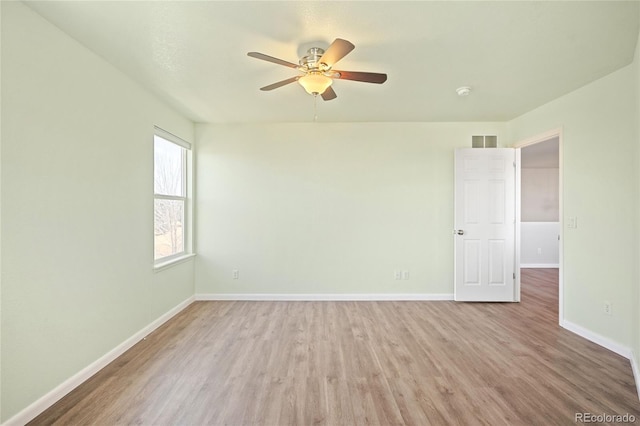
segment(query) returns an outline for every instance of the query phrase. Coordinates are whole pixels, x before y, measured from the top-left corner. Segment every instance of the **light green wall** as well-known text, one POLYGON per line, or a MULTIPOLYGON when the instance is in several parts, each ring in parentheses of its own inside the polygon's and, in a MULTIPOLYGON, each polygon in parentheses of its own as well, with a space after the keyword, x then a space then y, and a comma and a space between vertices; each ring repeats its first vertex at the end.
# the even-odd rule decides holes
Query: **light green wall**
MULTIPOLYGON (((471 134, 498 134, 502 142, 513 142, 560 126, 564 127, 565 216, 579 216, 579 229, 565 231, 566 317, 570 321, 640 351, 638 251, 639 118, 633 103, 639 101, 638 52, 634 64, 508 123, 390 123, 239 125, 199 125, 199 166, 196 293, 452 293, 453 148, 468 146, 471 134), (601 314, 602 300, 612 300, 615 314, 609 318, 601 314), (395 269, 410 270, 410 280, 393 280, 395 269), (240 269, 240 279, 232 280, 231 270, 240 269)), ((119 72, 17 2, 0 3, 2 59, 0 77, 2 81, 0 167, 1 242, 0 357, 1 422, 9 418, 194 293, 193 261, 156 274, 152 273, 152 127, 155 123, 191 141, 193 124, 166 107, 119 72)))
MULTIPOLYGON (((2 167, 2 127, 1 125, 2 121, 1 106, 2 102, 0 101, 0 225, 2 222, 2 187, 1 183, 2 167)), ((2 420, 2 345, 2 328, 0 323, 0 423, 2 420)), ((0 243, 0 322, 2 317, 2 261, 1 248, 2 244, 0 243)), ((0 52, 0 100, 2 99, 2 56, 0 52)), ((0 48, 2 45, 2 32, 0 27, 0 48)), ((0 7, 0 25, 2 21, 2 7, 0 7)), ((1 226, 0 228, 0 240, 1 242, 1 226)))
POLYGON ((453 290, 453 156, 455 147, 469 147, 472 134, 498 134, 501 141, 504 137, 504 124, 488 123, 473 124, 365 123, 335 124, 308 123, 302 124, 246 125, 197 125, 196 132, 198 143, 197 169, 198 255, 196 262, 196 293, 408 293, 451 294, 453 290), (410 280, 394 280, 395 269, 410 271, 410 280), (232 269, 240 270, 240 280, 232 279, 232 269))
MULTIPOLYGON (((635 83, 636 105, 635 113, 636 125, 636 135, 637 145, 640 146, 640 34, 639 34, 635 52, 633 67, 633 73, 635 76, 635 83)), ((635 362, 636 367, 640 367, 640 271, 639 276, 636 280, 635 284, 637 305, 636 306, 634 319, 635 335, 636 338, 634 350, 635 362)), ((636 158, 638 167, 640 167, 640 149, 638 149, 639 157, 636 158)), ((639 257, 636 264, 639 269, 640 267, 640 259, 639 257)), ((639 393, 640 395, 640 383, 636 383, 639 393)), ((638 202, 640 207, 640 193, 638 193, 638 202)), ((638 243, 640 247, 640 232, 638 235, 638 243)), ((640 224, 640 213, 639 211, 638 222, 640 224)), ((640 376, 635 378, 640 381, 640 376)), ((640 182, 638 186, 640 187, 640 182)))
POLYGON ((153 125, 157 124, 188 140, 193 140, 193 124, 165 106, 129 79, 20 3, 2 1, 2 154, 1 161, 2 245, 2 316, 1 320, 2 421, 6 420, 105 354, 181 302, 193 295, 193 261, 166 271, 153 273, 153 154, 153 125))
POLYGON ((509 122, 509 140, 516 142, 559 127, 563 128, 563 145, 562 151, 564 215, 564 305, 565 319, 630 348, 633 344, 633 319, 637 304, 633 297, 638 280, 638 208, 638 147, 635 110, 635 92, 631 89, 635 83, 634 67, 629 66, 509 122), (608 316, 603 313, 603 301, 611 301, 614 315, 608 316), (567 217, 578 217, 578 229, 566 228, 567 217))

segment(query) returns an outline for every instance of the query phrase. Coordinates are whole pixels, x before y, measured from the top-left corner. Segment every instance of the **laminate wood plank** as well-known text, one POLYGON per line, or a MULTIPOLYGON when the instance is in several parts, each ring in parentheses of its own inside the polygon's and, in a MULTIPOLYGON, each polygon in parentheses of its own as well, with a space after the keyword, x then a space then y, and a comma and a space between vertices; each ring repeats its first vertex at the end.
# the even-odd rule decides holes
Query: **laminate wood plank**
POLYGON ((522 303, 393 302, 253 302, 245 301, 199 302, 194 303, 32 421, 32 425, 290 425, 468 425, 573 424, 576 412, 640 415, 640 406, 629 361, 558 326, 558 271, 551 269, 522 270, 522 303))
POLYGON ((358 423, 358 419, 355 417, 349 392, 348 385, 346 379, 333 376, 325 376, 325 382, 327 409, 327 425, 349 425, 358 423))

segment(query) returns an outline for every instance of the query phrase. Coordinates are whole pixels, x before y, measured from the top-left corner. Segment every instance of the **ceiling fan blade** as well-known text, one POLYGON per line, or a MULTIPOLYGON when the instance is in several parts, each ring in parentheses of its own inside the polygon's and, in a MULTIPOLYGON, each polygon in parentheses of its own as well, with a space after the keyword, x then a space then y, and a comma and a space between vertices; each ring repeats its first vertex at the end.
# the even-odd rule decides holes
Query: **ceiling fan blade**
POLYGON ((277 82, 267 86, 260 88, 261 91, 269 91, 278 88, 296 81, 299 79, 299 75, 291 78, 277 82))
POLYGON ((341 79, 380 84, 384 83, 387 79, 387 75, 382 73, 359 72, 349 71, 341 71, 333 70, 341 75, 334 77, 341 79))
POLYGON ((257 52, 248 52, 247 55, 254 58, 263 60, 274 63, 292 68, 298 68, 298 65, 290 62, 286 61, 273 57, 257 52))
POLYGON ((329 86, 321 95, 324 101, 328 101, 336 98, 337 96, 335 92, 331 86, 329 86))
POLYGON ((328 48, 320 59, 320 62, 326 64, 331 67, 355 48, 353 44, 348 41, 343 39, 337 38, 328 48))

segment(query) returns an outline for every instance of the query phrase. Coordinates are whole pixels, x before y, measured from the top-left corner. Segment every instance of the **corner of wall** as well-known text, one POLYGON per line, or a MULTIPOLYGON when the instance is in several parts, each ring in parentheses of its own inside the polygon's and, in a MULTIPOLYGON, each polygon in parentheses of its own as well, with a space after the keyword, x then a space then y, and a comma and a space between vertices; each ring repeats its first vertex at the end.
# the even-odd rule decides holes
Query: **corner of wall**
MULTIPOLYGON (((637 273, 638 280, 635 285, 636 295, 636 305, 634 321, 635 341, 635 347, 632 356, 632 364, 638 395, 640 400, 640 372, 639 368, 640 364, 640 273, 637 273)), ((640 31, 639 31, 634 58, 635 92, 635 106, 636 132, 637 146, 640 147, 640 31)), ((636 243, 640 248, 640 182, 638 182, 636 202, 637 228, 637 236, 636 243)), ((636 168, 640 163, 640 149, 638 149, 638 153, 636 157, 636 168)), ((640 268, 640 262, 636 262, 636 268, 640 268)), ((638 13, 640 21, 640 7, 638 13)))
MULTIPOLYGON (((0 422, 2 418, 2 356, 1 358, 2 350, 2 328, 0 325, 0 422)), ((0 240, 0 324, 2 324, 1 318, 2 314, 2 258, 1 249, 2 245, 0 240)), ((0 104, 0 176, 1 174, 1 168, 2 160, 1 162, 2 142, 2 114, 1 101, 0 104)), ((0 55, 0 101, 2 98, 2 86, 1 82, 2 78, 2 61, 1 59, 2 55, 0 55)), ((2 196, 1 185, 0 188, 0 229, 2 225, 2 196)), ((0 2, 0 29, 1 27, 3 2, 0 2)), ((1 30, 0 33, 0 47, 2 43, 1 36, 1 30)))

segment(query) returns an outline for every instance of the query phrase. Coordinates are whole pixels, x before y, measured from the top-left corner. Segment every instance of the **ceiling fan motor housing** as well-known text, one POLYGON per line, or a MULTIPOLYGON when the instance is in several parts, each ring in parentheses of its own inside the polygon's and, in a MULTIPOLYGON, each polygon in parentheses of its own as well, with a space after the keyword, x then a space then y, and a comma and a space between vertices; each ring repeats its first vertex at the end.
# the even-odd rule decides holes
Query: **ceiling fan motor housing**
POLYGON ((302 68, 306 71, 315 71, 324 72, 330 69, 329 65, 319 62, 325 51, 323 48, 313 47, 307 50, 307 55, 301 58, 299 62, 302 68))

